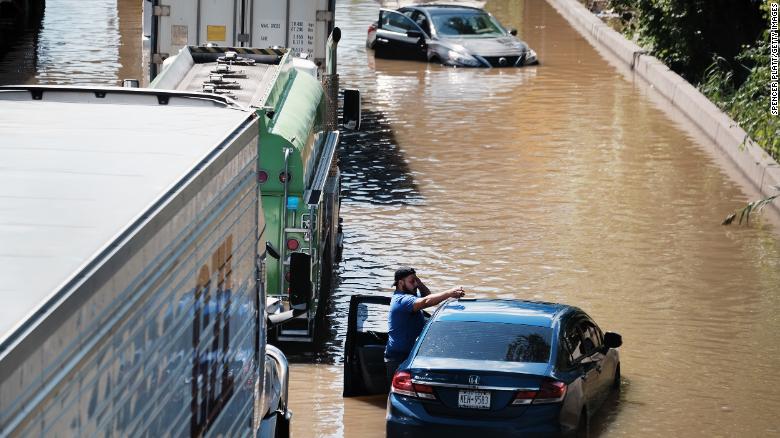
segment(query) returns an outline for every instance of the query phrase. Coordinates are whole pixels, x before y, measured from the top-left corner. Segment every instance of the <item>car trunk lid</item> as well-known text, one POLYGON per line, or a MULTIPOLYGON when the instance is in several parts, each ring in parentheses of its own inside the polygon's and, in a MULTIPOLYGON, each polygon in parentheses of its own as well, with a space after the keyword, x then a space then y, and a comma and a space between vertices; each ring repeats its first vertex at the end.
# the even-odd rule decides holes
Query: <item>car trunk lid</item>
POLYGON ((521 416, 527 408, 527 404, 513 405, 516 395, 522 391, 537 391, 549 370, 549 365, 545 363, 515 363, 491 361, 466 360, 447 358, 417 358, 410 364, 413 382, 432 387, 437 399, 424 404, 430 415, 458 417, 501 418, 515 418, 521 416))

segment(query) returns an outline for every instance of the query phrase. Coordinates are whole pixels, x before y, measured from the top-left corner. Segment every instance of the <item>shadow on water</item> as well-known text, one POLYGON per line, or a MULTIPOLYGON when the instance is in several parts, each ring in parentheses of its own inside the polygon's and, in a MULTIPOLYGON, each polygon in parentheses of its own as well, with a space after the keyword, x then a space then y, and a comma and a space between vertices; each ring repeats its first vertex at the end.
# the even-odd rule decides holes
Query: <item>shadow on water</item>
POLYGON ((363 110, 361 131, 344 131, 339 150, 340 167, 342 172, 342 202, 398 205, 403 204, 415 204, 421 201, 422 197, 401 151, 390 124, 382 113, 374 110, 363 110))
POLYGON ((38 40, 43 20, 44 4, 42 0, 37 0, 24 3, 0 2, 0 85, 24 83, 34 76, 37 68, 38 61, 37 52, 38 40))

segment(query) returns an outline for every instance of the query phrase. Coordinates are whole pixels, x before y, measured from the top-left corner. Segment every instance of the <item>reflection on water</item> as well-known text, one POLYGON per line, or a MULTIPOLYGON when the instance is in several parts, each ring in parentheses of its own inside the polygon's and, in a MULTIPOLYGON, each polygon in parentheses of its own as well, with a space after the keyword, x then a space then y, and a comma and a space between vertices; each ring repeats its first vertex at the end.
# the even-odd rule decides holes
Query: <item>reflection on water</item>
POLYGON ((410 173, 408 164, 403 157, 389 123, 381 113, 369 109, 362 111, 362 131, 344 132, 339 151, 339 162, 342 178, 342 194, 345 202, 387 204, 405 204, 420 201, 420 194, 413 177, 410 173))
POLYGON ((529 298, 570 303, 586 309, 604 328, 622 333, 625 343, 621 353, 624 380, 621 394, 612 398, 592 426, 603 436, 759 436, 778 433, 780 398, 772 388, 778 383, 772 371, 780 346, 774 339, 780 323, 774 312, 780 303, 780 250, 770 223, 736 229, 719 226, 721 218, 746 198, 696 136, 688 134, 657 105, 645 87, 634 84, 614 69, 543 0, 489 0, 486 7, 508 26, 518 28, 521 36, 541 55, 539 68, 479 70, 451 69, 423 63, 375 59, 363 47, 367 25, 376 19, 378 5, 372 0, 342 0, 337 4, 337 21, 344 34, 340 49, 340 73, 343 86, 360 88, 371 118, 382 118, 383 124, 345 140, 341 158, 348 175, 342 212, 346 243, 339 284, 332 301, 328 319, 333 336, 316 356, 334 366, 295 364, 291 388, 293 410, 300 412, 292 426, 295 437, 384 435, 384 402, 341 398, 341 358, 349 299, 352 294, 389 294, 393 269, 402 264, 414 265, 433 290, 463 283, 472 296, 529 298), (392 148, 374 148, 377 136, 392 148))
POLYGON ((39 29, 27 32, 16 42, 11 50, 0 59, 0 85, 7 84, 97 85, 117 85, 122 78, 140 78, 141 16, 141 0, 95 0, 83 1, 61 0, 46 0, 43 18, 39 29))

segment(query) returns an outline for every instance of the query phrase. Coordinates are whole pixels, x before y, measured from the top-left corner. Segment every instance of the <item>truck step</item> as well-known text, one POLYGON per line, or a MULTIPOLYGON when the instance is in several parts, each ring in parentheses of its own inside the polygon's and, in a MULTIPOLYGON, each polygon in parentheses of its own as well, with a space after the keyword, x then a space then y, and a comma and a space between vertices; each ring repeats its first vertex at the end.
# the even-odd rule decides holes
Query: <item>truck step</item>
POLYGON ((280 334, 283 336, 308 336, 309 334, 308 330, 283 329, 280 334))
POLYGON ((278 336, 277 339, 280 342, 290 342, 311 343, 313 340, 313 338, 308 336, 287 336, 281 335, 283 336, 278 336))

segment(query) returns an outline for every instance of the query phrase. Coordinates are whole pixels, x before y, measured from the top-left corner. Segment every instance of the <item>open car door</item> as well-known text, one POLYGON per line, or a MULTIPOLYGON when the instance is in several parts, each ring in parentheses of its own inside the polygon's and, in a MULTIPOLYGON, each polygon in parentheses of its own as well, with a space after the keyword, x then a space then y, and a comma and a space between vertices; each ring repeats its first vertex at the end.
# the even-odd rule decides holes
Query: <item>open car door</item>
POLYGON ((343 397, 387 393, 389 389, 384 362, 384 351, 388 338, 387 317, 391 300, 390 296, 377 296, 357 295, 351 297, 348 318, 348 323, 345 346, 343 397))
POLYGON ((378 57, 419 60, 427 60, 427 52, 425 48, 425 33, 412 19, 399 12, 381 8, 377 24, 376 39, 374 45, 375 52, 378 57))

